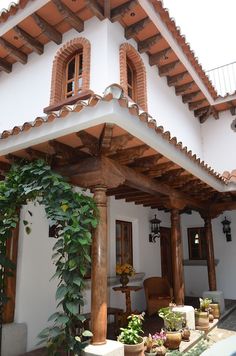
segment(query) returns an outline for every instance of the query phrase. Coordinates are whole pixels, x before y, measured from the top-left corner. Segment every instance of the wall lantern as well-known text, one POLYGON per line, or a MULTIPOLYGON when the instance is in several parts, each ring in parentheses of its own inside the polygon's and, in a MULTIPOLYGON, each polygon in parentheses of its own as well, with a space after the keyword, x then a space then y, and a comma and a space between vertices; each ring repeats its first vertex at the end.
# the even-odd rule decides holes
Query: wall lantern
POLYGON ((229 242, 227 241, 232 241, 231 234, 231 229, 230 225, 231 223, 230 221, 226 219, 226 216, 225 219, 221 222, 223 226, 223 232, 226 236, 226 241, 229 242))
POLYGON ((156 218, 156 214, 154 218, 150 220, 150 225, 151 233, 149 235, 149 242, 155 243, 156 242, 156 238, 159 238, 160 236, 160 225, 161 221, 160 220, 156 218))

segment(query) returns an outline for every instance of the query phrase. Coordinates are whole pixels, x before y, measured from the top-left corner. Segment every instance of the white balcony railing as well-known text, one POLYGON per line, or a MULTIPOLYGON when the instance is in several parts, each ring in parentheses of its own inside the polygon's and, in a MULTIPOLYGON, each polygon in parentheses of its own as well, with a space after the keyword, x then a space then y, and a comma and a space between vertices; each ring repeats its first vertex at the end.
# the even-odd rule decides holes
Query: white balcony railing
POLYGON ((235 93, 236 89, 236 62, 234 62, 206 71, 207 76, 208 76, 217 92, 219 95, 224 96, 227 94, 231 94, 235 93))

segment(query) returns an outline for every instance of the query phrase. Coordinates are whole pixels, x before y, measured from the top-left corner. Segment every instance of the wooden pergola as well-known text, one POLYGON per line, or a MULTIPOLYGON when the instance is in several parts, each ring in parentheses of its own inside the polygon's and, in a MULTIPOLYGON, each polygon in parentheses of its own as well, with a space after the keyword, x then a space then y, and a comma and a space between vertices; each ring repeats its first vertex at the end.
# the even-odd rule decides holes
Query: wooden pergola
MULTIPOLYGON (((171 212, 171 237, 174 299, 177 304, 184 304, 184 290, 182 246, 180 223, 180 214, 192 210, 198 211, 204 220, 206 232, 207 260, 209 287, 211 291, 217 290, 216 279, 212 230, 211 220, 225 210, 236 209, 236 191, 221 193, 188 171, 122 128, 117 124, 107 122, 59 137, 52 140, 44 140, 34 145, 0 156, 0 172, 2 180, 11 164, 22 159, 31 160, 42 158, 49 162, 53 169, 65 176, 76 186, 88 188, 92 191, 99 210, 100 222, 94 233, 92 252, 92 330, 94 335, 93 344, 103 344, 106 339, 107 317, 107 214, 107 197, 111 196, 148 207, 171 212)), ((137 105, 130 106, 127 99, 121 98, 120 103, 123 107, 127 104, 126 109, 139 119, 146 122, 150 129, 157 131, 157 140, 159 135, 172 145, 190 160, 197 165, 216 181, 224 185, 224 179, 215 173, 202 162, 184 148, 166 132, 154 125, 154 121, 150 121, 147 115, 138 116, 137 105)), ((26 123, 21 127, 16 127, 11 131, 2 132, 1 138, 7 140, 15 135, 27 134, 28 130, 33 130, 37 133, 37 126, 41 126, 60 116, 65 117, 72 111, 78 112, 84 102, 79 101, 72 107, 63 107, 58 114, 51 113, 43 120, 39 118, 33 123, 26 123)), ((102 98, 91 94, 87 106, 92 106, 103 100, 113 100, 112 94, 102 98)))

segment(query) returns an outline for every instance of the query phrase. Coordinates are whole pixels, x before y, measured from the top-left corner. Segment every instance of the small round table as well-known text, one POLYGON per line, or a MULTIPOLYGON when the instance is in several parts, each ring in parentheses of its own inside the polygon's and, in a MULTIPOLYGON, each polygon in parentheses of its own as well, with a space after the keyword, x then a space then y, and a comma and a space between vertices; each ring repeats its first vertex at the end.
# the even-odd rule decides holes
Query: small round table
POLYGON ((123 286, 113 287, 114 292, 115 291, 119 291, 123 293, 125 293, 126 301, 126 308, 125 315, 128 316, 132 313, 131 302, 131 298, 130 294, 132 291, 136 292, 142 289, 142 286, 134 286, 130 285, 132 286, 121 287, 123 286))

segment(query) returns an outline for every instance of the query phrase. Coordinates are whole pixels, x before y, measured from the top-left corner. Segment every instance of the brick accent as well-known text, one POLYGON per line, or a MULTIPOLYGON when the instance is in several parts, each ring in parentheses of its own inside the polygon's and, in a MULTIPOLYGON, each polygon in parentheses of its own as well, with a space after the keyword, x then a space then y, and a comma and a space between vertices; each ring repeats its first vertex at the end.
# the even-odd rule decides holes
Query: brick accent
POLYGON ((136 90, 137 100, 137 104, 145 111, 147 111, 147 93, 146 74, 146 70, 143 62, 139 54, 133 46, 128 43, 125 43, 120 46, 120 83, 126 95, 128 94, 127 81, 127 57, 133 65, 136 71, 137 78, 137 86, 136 90))
POLYGON ((90 81, 90 43, 87 39, 82 37, 78 37, 71 40, 64 44, 57 52, 54 58, 53 62, 51 82, 50 105, 54 105, 64 99, 64 85, 66 64, 72 55, 82 48, 83 52, 83 70, 82 79, 83 77, 82 86, 82 91, 89 89, 90 81))

